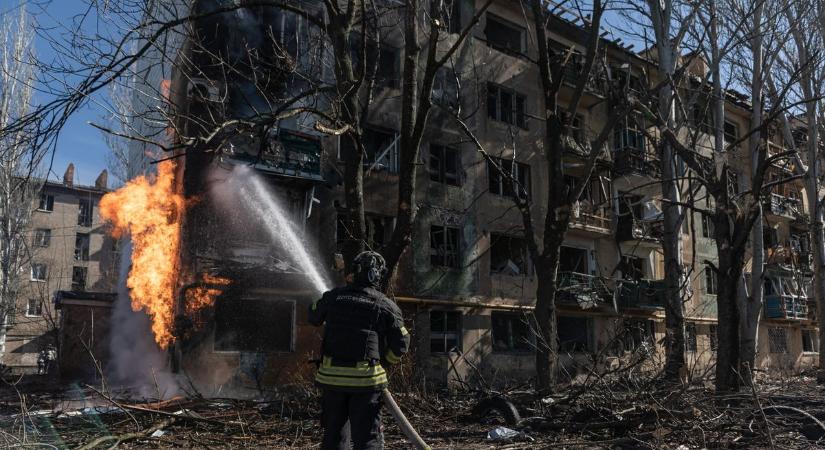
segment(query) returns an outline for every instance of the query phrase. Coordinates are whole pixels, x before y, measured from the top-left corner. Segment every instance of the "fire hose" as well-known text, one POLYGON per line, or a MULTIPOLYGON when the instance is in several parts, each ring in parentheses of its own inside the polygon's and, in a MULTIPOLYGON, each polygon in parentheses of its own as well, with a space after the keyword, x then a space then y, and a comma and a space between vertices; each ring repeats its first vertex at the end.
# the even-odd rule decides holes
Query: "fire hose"
POLYGON ((431 450, 431 446, 427 445, 410 423, 396 402, 388 389, 384 388, 382 392, 382 396, 383 400, 399 427, 407 438, 410 443, 418 450, 431 450))

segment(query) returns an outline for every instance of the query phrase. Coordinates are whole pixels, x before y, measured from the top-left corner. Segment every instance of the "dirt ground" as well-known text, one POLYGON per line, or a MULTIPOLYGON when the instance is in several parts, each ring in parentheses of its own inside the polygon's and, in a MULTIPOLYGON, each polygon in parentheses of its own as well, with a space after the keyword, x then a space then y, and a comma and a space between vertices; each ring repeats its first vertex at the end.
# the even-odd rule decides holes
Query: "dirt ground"
MULTIPOLYGON (((613 449, 786 448, 825 448, 825 391, 810 378, 802 376, 779 380, 760 380, 758 387, 722 396, 714 394, 708 382, 674 386, 637 378, 598 379, 586 385, 568 386, 552 396, 539 396, 525 389, 498 393, 493 405, 505 404, 500 399, 508 399, 518 412, 517 422, 503 410, 476 408, 480 401, 494 395, 489 392, 396 392, 395 398, 427 443, 436 449, 524 448, 613 449), (503 426, 520 432, 519 437, 496 441, 487 438, 490 431, 503 426)), ((187 398, 180 397, 164 401, 142 401, 104 394, 98 386, 64 385, 34 377, 7 382, 0 390, 0 448, 39 448, 58 449, 81 448, 270 448, 319 448, 320 438, 316 389, 306 386, 261 393, 261 398, 251 400, 187 398)), ((411 448, 389 414, 384 415, 386 448, 411 448)))

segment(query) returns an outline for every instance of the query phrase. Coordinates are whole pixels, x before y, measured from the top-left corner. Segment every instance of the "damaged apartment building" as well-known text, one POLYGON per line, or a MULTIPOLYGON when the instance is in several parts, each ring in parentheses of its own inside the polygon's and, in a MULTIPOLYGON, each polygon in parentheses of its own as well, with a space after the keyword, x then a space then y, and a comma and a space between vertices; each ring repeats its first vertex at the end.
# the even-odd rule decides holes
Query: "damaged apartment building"
MULTIPOLYGON (((536 281, 521 233, 522 220, 511 198, 517 194, 475 149, 445 110, 461 105, 462 111, 477 111, 466 123, 477 139, 527 190, 538 218, 547 193, 546 164, 540 146, 544 123, 536 118, 543 108, 533 40, 521 9, 513 2, 495 1, 482 16, 455 61, 455 75, 438 73, 432 97, 437 106, 430 115, 417 172, 417 217, 411 245, 401 262, 394 298, 401 306, 415 338, 414 365, 427 380, 438 382, 471 375, 477 367, 489 380, 526 379, 533 375, 535 339, 529 317, 535 300, 536 281)), ((558 333, 562 363, 570 374, 592 354, 603 350, 616 359, 643 347, 663 355, 664 307, 660 165, 647 125, 630 118, 616 128, 578 204, 561 252, 558 333)), ((181 341, 183 368, 227 365, 268 382, 285 382, 312 369, 305 361, 317 356, 320 333, 306 323, 306 308, 313 296, 294 267, 281 261, 258 220, 206 200, 188 212, 184 264, 199 273, 221 274, 234 282, 219 298, 203 330, 181 341)), ((141 81, 159 92, 175 113, 175 132, 195 136, 207 135, 217 122, 277 111, 276 93, 300 89, 306 81, 284 72, 282 62, 288 60, 323 78, 331 77, 323 45, 308 53, 321 38, 303 17, 272 8, 252 7, 210 16, 178 43, 177 66, 148 55, 138 68, 141 81), (270 63, 267 81, 271 97, 249 75, 270 63), (235 63, 240 70, 224 71, 214 58, 235 63), (263 61, 256 65, 242 62, 250 51, 263 61)), ((311 114, 299 114, 285 119, 264 134, 227 136, 219 146, 196 146, 177 159, 181 188, 187 196, 203 196, 222 178, 214 172, 240 165, 252 166, 286 202, 330 278, 341 284, 335 256, 347 240, 341 157, 345 139, 320 133, 311 114)), ((767 264, 764 321, 760 337, 759 364, 792 370, 814 363, 818 344, 808 291, 810 250, 805 219, 807 207, 801 181, 777 186, 765 201, 767 264)), ((364 184, 368 247, 381 251, 393 231, 399 167, 400 81, 403 45, 397 28, 390 28, 382 38, 380 73, 364 135, 366 154, 364 184)), ((704 262, 716 260, 711 222, 695 212, 685 220, 682 235, 690 297, 686 304, 688 358, 691 364, 710 364, 716 344, 716 278, 704 262)), ((653 58, 603 38, 603 63, 586 90, 565 147, 565 169, 571 182, 584 174, 584 144, 606 118, 608 78, 625 80, 630 89, 642 89, 642 73, 656 74, 653 58)), ((548 26, 553 45, 572 50, 571 66, 584 54, 582 28, 559 15, 548 26)), ((725 137, 735 141, 748 127, 749 105, 732 93, 726 106, 725 137)), ((458 0, 451 7, 451 33, 468 23, 481 2, 458 0)), ((132 151, 133 167, 144 170, 157 155, 144 143, 134 143, 132 151)), ((134 125, 146 135, 172 133, 156 126, 168 117, 134 125)), ((575 73, 567 70, 560 102, 569 101, 575 73)), ((158 99, 135 96, 136 109, 154 110, 158 99)), ((208 11, 220 1, 194 1, 193 10, 208 11)), ((214 372, 210 383, 220 383, 233 375, 214 372)), ((692 186, 685 189, 704 201, 707 196, 692 186)), ((693 63, 690 70, 703 76, 702 63, 693 63)), ((793 168, 776 166, 776 177, 793 168)), ((304 2, 309 11, 321 6, 304 2)))

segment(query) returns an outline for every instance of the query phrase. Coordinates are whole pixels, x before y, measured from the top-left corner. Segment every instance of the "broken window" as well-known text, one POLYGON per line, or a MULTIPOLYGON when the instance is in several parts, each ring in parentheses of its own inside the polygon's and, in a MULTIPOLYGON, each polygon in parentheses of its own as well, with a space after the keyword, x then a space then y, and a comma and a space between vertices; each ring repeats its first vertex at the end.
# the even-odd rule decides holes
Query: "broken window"
MULTIPOLYGON (((370 170, 385 169, 392 173, 397 173, 399 168, 397 137, 397 132, 382 130, 372 128, 368 128, 364 130, 362 137, 365 153, 363 162, 365 169, 370 170)), ((346 155, 354 154, 354 145, 351 137, 346 135, 340 137, 339 159, 343 160, 349 156, 346 155)))
POLYGON ((398 57, 399 53, 398 49, 385 46, 382 46, 379 51, 378 58, 378 63, 376 73, 376 82, 379 86, 383 86, 393 88, 397 88, 399 84, 398 57))
POLYGON ((459 150, 453 147, 436 145, 430 144, 430 162, 429 166, 430 178, 433 181, 445 184, 456 186, 460 185, 459 169, 460 165, 460 154, 459 150))
POLYGON ((49 211, 49 212, 53 211, 54 205, 54 197, 55 196, 43 193, 40 197, 39 204, 37 209, 41 211, 49 211))
POLYGON ((636 153, 643 153, 645 149, 645 137, 642 131, 630 127, 619 129, 614 133, 614 150, 617 151, 628 150, 633 151, 636 153))
POLYGON ((686 350, 689 352, 696 352, 698 347, 697 346, 697 332, 695 323, 689 322, 685 324, 685 338, 686 350))
POLYGON ((802 339, 802 348, 803 352, 819 352, 818 344, 818 340, 816 334, 816 330, 812 329, 801 329, 802 339))
POLYGON ((90 241, 90 235, 87 233, 77 233, 76 237, 74 255, 74 259, 77 261, 89 261, 90 241))
POLYGON ((768 329, 768 333, 769 349, 770 353, 779 354, 788 354, 787 329, 780 327, 772 327, 768 329))
MULTIPOLYGON (((366 247, 372 250, 380 252, 386 244, 393 230, 393 218, 389 217, 372 214, 365 214, 366 234, 366 247)), ((336 244, 339 251, 343 249, 346 242, 354 239, 348 215, 344 213, 338 213, 336 223, 336 244)))
POLYGON ((563 316, 559 315, 557 318, 558 344, 559 351, 563 353, 571 353, 588 351, 592 349, 591 342, 591 334, 592 324, 590 319, 585 317, 563 316))
POLYGON ((646 344, 649 345, 653 345, 654 335, 654 322, 651 320, 642 320, 628 319, 624 321, 624 350, 631 351, 637 349, 646 344))
POLYGON ((459 85, 456 73, 446 67, 442 67, 437 70, 435 76, 431 96, 432 102, 437 105, 454 110, 458 108, 459 104, 459 85))
POLYGON ((562 246, 560 250, 559 272, 571 272, 583 274, 589 274, 588 253, 586 249, 564 246, 562 246))
POLYGON ((215 312, 214 351, 249 352, 286 352, 293 351, 293 337, 295 302, 287 300, 272 300, 253 298, 219 298, 216 303, 215 312))
POLYGON ((27 304, 26 313, 25 311, 25 316, 30 317, 38 317, 42 316, 43 310, 42 305, 42 301, 39 299, 28 299, 27 304))
POLYGON ((462 23, 461 4, 463 0, 449 0, 442 3, 442 14, 444 14, 448 32, 452 34, 459 34, 462 30, 462 23))
POLYGON ((514 91, 488 82, 487 89, 487 107, 488 117, 491 119, 517 126, 523 129, 527 129, 525 108, 526 98, 525 96, 514 91))
POLYGON ((72 270, 72 285, 71 289, 74 291, 85 291, 86 287, 87 269, 86 267, 75 266, 72 270))
POLYGON ((705 289, 705 294, 712 295, 718 295, 718 284, 717 275, 715 271, 710 267, 706 267, 704 271, 705 281, 704 285, 705 289))
POLYGON ((488 45, 497 50, 507 53, 521 54, 524 50, 524 43, 525 29, 504 19, 487 12, 486 19, 485 35, 488 45))
POLYGON ((712 218, 707 214, 700 213, 701 217, 701 227, 702 237, 707 238, 713 238, 714 228, 712 218))
POLYGON ((533 351, 532 336, 533 336, 526 315, 516 313, 494 312, 491 313, 491 324, 493 351, 533 351))
POLYGON ((763 227, 763 245, 767 248, 772 248, 778 245, 779 241, 778 237, 777 230, 769 226, 763 227))
POLYGON ((81 226, 87 227, 92 225, 93 204, 90 199, 79 199, 78 225, 81 226))
POLYGON ((44 248, 49 247, 50 243, 51 235, 51 229, 37 229, 35 232, 34 246, 44 248))
POLYGON ((47 275, 47 265, 42 263, 35 263, 31 265, 31 281, 46 281, 47 275))
POLYGON ((623 279, 636 281, 644 279, 644 265, 645 259, 630 255, 622 255, 621 270, 623 279))
POLYGON ((516 191, 514 190, 513 181, 517 182, 516 188, 521 198, 525 191, 528 197, 531 195, 531 189, 530 166, 520 162, 515 162, 510 159, 492 157, 487 160, 488 169, 489 191, 493 194, 510 197, 514 197, 516 191))
POLYGON ((455 311, 430 311, 430 353, 447 353, 456 349, 460 350, 460 313, 455 311))
POLYGON ((577 142, 584 145, 585 135, 585 130, 584 117, 580 114, 576 114, 572 119, 569 128, 569 133, 572 138, 577 142))
POLYGON ((490 238, 490 265, 491 273, 495 274, 514 275, 527 275, 529 270, 527 248, 524 239, 499 234, 491 233, 490 238))
POLYGON ((431 226, 430 237, 430 262, 433 267, 459 268, 460 260, 460 230, 457 228, 439 225, 431 226))
POLYGON ((724 125, 724 140, 726 145, 731 145, 739 139, 739 132, 737 124, 729 120, 725 120, 724 125))

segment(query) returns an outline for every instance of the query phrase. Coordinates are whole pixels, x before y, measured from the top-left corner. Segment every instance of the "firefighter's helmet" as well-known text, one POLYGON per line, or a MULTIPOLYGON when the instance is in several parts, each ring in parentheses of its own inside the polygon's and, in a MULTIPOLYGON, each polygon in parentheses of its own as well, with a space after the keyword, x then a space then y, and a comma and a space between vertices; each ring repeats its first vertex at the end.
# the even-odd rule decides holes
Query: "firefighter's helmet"
POLYGON ((386 263, 384 258, 379 253, 372 251, 365 251, 357 255, 352 262, 356 280, 369 283, 374 285, 378 284, 386 273, 386 263))

